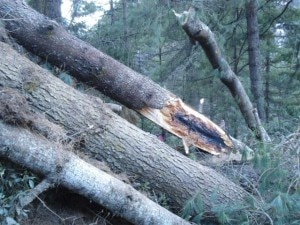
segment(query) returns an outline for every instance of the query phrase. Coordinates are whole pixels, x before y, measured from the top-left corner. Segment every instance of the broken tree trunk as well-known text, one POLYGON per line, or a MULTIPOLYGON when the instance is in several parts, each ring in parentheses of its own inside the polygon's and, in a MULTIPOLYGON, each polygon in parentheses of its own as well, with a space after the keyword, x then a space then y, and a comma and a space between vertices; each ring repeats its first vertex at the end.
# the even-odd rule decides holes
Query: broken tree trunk
POLYGON ((7 158, 16 163, 31 169, 36 172, 55 180, 59 184, 84 196, 103 206, 120 216, 137 225, 151 225, 155 224, 168 225, 172 225, 191 224, 150 200, 132 187, 104 172, 84 161, 70 151, 65 150, 62 145, 49 141, 39 134, 35 134, 26 129, 9 125, 0 121, 0 156, 7 158))
MULTIPOLYGON (((183 139, 186 146, 193 145, 213 154, 217 155, 223 152, 229 152, 233 146, 229 136, 219 127, 203 115, 192 109, 184 103, 178 97, 141 75, 94 48, 86 43, 71 35, 61 26, 55 22, 38 13, 29 7, 22 0, 2 0, 0 3, 0 16, 5 19, 6 28, 15 39, 22 45, 32 52, 40 56, 59 67, 70 72, 79 80, 88 84, 104 93, 106 95, 122 103, 126 106, 137 111, 157 124, 172 133, 183 139)), ((185 148, 187 153, 189 148, 185 148)))
MULTIPOLYGON (((181 208, 190 197, 199 192, 205 205, 209 211, 216 204, 224 204, 242 201, 246 194, 244 190, 213 170, 203 166, 172 149, 152 135, 144 132, 115 114, 98 98, 84 94, 74 89, 24 57, 19 54, 6 44, 0 42, 0 86, 6 88, 12 88, 19 91, 26 98, 33 110, 44 114, 53 122, 64 127, 69 134, 67 138, 76 143, 81 150, 91 153, 94 158, 104 161, 116 172, 125 172, 132 182, 148 182, 150 188, 158 192, 163 192, 176 209, 181 208), (217 197, 212 202, 212 197, 217 193, 217 197)), ((17 108, 13 114, 17 114, 17 108)), ((33 119, 29 119, 30 124, 33 119)))
POLYGON ((227 86, 238 105, 243 116, 249 128, 253 131, 255 131, 258 138, 264 142, 270 142, 270 138, 265 130, 257 121, 253 112, 254 108, 243 86, 240 81, 236 75, 231 69, 228 63, 222 55, 217 43, 212 32, 207 25, 206 25, 195 16, 195 10, 192 6, 189 11, 181 14, 175 14, 180 21, 182 27, 192 41, 199 43, 203 49, 210 63, 214 69, 218 69, 221 75, 220 78, 223 83, 227 86))

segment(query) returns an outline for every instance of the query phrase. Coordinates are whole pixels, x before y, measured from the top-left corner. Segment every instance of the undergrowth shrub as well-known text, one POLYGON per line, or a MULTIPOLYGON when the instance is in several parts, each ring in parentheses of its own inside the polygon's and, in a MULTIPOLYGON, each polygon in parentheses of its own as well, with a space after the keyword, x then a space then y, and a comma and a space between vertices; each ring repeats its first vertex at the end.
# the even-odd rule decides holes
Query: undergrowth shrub
POLYGON ((0 162, 0 225, 19 225, 18 220, 27 216, 28 211, 20 207, 19 202, 19 196, 26 194, 26 191, 34 187, 37 179, 37 177, 27 170, 21 167, 17 167, 13 164, 5 161, 0 162))
POLYGON ((206 216, 208 212, 206 212, 201 196, 197 194, 191 199, 186 204, 182 211, 182 217, 197 224, 210 225, 210 224, 235 225, 259 225, 263 224, 278 225, 293 225, 300 224, 300 143, 300 133, 298 132, 296 136, 292 135, 278 145, 270 146, 260 146, 256 152, 251 164, 258 173, 258 180, 251 184, 252 190, 245 200, 245 204, 241 205, 234 204, 228 205, 215 205, 212 209, 215 218, 214 222, 206 216))

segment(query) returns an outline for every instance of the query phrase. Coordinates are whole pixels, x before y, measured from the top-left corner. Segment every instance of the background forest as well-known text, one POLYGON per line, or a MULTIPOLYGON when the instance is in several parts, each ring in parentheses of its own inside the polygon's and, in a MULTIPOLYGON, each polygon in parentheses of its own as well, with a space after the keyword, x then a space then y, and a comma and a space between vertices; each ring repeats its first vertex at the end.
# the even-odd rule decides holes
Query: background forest
MULTIPOLYGON (((69 20, 61 16, 61 1, 52 1, 58 4, 57 11, 49 11, 36 0, 28 0, 29 4, 38 11, 47 15, 61 24, 73 34, 136 71, 148 77, 180 97, 198 111, 200 99, 204 99, 201 112, 217 124, 222 124, 230 135, 247 144, 256 151, 253 160, 245 163, 211 164, 202 159, 204 154, 193 148, 190 157, 214 168, 258 197, 258 202, 249 202, 247 208, 236 206, 230 208, 218 207, 214 209, 218 219, 213 222, 206 220, 201 201, 196 194, 179 213, 183 218, 201 224, 300 224, 300 218, 300 99, 300 0, 294 0, 165 0, 122 0, 96 1, 73 0, 69 20), (256 139, 256 134, 249 129, 234 99, 227 88, 219 79, 222 75, 217 69, 213 69, 200 44, 192 44, 177 19, 174 12, 181 13, 188 10, 191 5, 197 8, 197 15, 212 31, 224 57, 245 88, 252 102, 257 107, 261 121, 272 141, 267 145, 256 139), (258 23, 254 25, 259 35, 256 41, 257 53, 256 75, 251 68, 253 64, 249 36, 249 24, 253 21, 248 9, 254 5, 258 23), (99 16, 92 27, 88 18, 98 12, 99 16)), ((16 212, 15 202, 19 193, 35 186, 37 176, 1 161, 0 168, 0 180, 2 184, 0 195, 0 224, 18 224, 18 217, 30 214, 28 211, 16 212)), ((182 144, 179 139, 168 133, 150 121, 130 112, 123 116, 142 129, 157 136, 163 136, 165 142, 174 148, 180 149, 182 144)), ((44 61, 41 65, 50 70, 66 83, 82 91, 100 95, 73 78, 62 68, 56 68, 44 61)), ((172 209, 164 195, 156 196, 144 183, 139 189, 146 192, 152 198, 165 207, 172 209)), ((94 224, 123 224, 123 222, 109 222, 110 216, 94 224)), ((101 94, 101 98, 108 102, 113 101, 101 94)))

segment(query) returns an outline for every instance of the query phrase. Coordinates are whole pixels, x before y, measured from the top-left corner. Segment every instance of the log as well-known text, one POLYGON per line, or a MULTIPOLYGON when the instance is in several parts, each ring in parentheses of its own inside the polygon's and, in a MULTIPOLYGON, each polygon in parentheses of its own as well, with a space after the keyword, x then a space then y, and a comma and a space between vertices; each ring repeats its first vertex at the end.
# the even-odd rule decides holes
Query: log
MULTIPOLYGON (((0 87, 13 89, 21 93, 27 100, 34 111, 44 114, 49 120, 64 128, 68 134, 67 138, 72 138, 74 143, 78 143, 79 150, 85 151, 97 159, 106 162, 114 172, 125 172, 132 182, 149 182, 149 187, 158 192, 164 192, 176 210, 180 209, 190 197, 199 192, 208 211, 216 204, 224 204, 242 201, 246 194, 244 190, 210 168, 203 166, 171 148, 154 136, 141 130, 115 114, 98 98, 84 94, 67 85, 44 69, 43 69, 19 54, 6 44, 0 42, 0 87), (214 202, 211 198, 218 192, 214 202)), ((28 119, 27 125, 34 125, 34 119, 28 119)), ((48 132, 45 132, 46 137, 48 132)))
POLYGON ((84 161, 70 151, 64 149, 62 145, 54 142, 50 142, 39 134, 35 134, 26 129, 9 125, 0 120, 0 157, 4 157, 18 164, 26 167, 51 179, 54 177, 57 184, 61 185, 77 193, 82 195, 112 211, 114 213, 137 225, 151 225, 155 224, 168 225, 186 225, 191 224, 150 200, 142 194, 129 185, 104 172, 84 161))
POLYGON ((102 92, 106 95, 118 101, 128 107, 139 112, 166 130, 183 139, 186 147, 186 153, 188 153, 188 146, 193 145, 203 150, 216 155, 226 152, 230 152, 233 147, 230 137, 218 126, 203 115, 194 110, 188 106, 179 98, 167 90, 161 87, 147 78, 125 66, 86 43, 68 33, 62 26, 33 10, 20 0, 2 0, 0 3, 0 16, 5 19, 6 28, 15 39, 22 45, 30 51, 40 56, 58 67, 66 70, 72 73, 78 80, 89 84, 102 92))

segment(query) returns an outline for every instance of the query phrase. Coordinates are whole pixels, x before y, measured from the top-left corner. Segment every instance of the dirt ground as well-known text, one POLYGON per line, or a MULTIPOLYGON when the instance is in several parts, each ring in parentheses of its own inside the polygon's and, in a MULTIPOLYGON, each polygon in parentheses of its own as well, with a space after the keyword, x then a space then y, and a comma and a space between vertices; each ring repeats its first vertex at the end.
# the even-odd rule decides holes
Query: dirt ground
POLYGON ((132 224, 124 220, 113 214, 107 210, 83 197, 68 190, 63 188, 56 188, 45 193, 37 199, 29 206, 27 208, 30 212, 27 219, 23 219, 21 223, 23 225, 130 225, 132 224))

